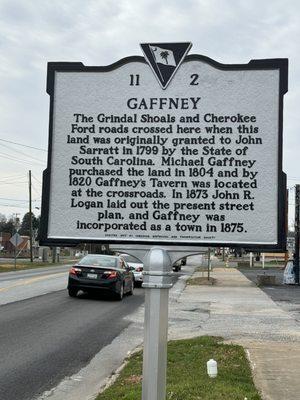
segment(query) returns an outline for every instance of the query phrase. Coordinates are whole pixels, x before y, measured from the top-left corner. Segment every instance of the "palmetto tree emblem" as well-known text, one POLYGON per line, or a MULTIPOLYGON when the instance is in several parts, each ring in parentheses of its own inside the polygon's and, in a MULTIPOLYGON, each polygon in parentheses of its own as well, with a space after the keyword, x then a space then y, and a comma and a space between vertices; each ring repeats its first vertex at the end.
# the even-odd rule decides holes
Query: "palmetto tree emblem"
POLYGON ((162 51, 160 54, 161 57, 165 60, 167 65, 168 65, 168 60, 167 60, 169 56, 169 52, 167 51, 162 51))
POLYGON ((161 85, 162 89, 165 89, 177 70, 184 58, 187 54, 191 46, 190 42, 184 42, 179 43, 145 43, 141 44, 142 49, 146 59, 153 72, 161 85))

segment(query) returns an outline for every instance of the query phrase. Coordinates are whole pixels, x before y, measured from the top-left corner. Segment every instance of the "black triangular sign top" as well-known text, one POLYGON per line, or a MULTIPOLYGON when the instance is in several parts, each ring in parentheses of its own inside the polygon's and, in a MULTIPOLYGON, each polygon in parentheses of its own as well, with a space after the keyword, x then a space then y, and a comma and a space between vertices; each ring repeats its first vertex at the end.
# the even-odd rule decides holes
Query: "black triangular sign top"
POLYGON ((185 42, 181 43, 144 43, 140 45, 147 61, 163 89, 167 89, 166 88, 175 74, 181 63, 185 57, 192 46, 192 42, 185 42))

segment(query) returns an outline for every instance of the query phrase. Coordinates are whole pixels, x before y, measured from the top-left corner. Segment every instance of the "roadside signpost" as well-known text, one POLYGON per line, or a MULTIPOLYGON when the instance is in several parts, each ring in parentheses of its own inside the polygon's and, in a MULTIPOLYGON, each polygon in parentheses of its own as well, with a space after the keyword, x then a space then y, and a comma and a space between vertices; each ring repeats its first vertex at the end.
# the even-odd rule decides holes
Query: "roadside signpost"
POLYGON ((10 239, 10 242, 13 244, 14 248, 14 267, 16 270, 16 264, 17 254, 16 250, 19 245, 23 242, 23 240, 21 236, 17 231, 10 239))
POLYGON ((10 239, 10 242, 16 247, 18 247, 23 241, 23 240, 19 233, 15 233, 10 239))
POLYGON ((105 67, 88 67, 79 62, 56 62, 48 64, 47 92, 50 96, 50 117, 48 166, 44 172, 42 208, 42 244, 55 246, 89 242, 114 244, 122 250, 128 248, 143 260, 146 266, 144 286, 146 290, 143 400, 160 400, 165 398, 167 323, 168 305, 168 290, 172 285, 170 277, 171 265, 178 257, 171 246, 182 246, 181 257, 201 252, 202 247, 254 247, 258 249, 283 249, 285 245, 285 176, 282 171, 282 131, 283 97, 287 90, 287 59, 252 60, 247 64, 224 65, 202 55, 187 55, 192 43, 145 43, 141 45, 144 56, 132 56, 105 67))

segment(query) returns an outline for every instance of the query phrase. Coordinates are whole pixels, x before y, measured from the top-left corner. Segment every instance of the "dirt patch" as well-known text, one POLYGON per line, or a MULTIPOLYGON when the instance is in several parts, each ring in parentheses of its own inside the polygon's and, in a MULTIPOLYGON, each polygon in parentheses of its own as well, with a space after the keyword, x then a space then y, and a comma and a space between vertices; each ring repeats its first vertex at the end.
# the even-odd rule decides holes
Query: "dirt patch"
POLYGON ((206 277, 195 277, 187 280, 187 285, 215 285, 217 281, 215 278, 209 278, 209 279, 206 277))
POLYGON ((137 384, 141 382, 142 380, 142 375, 132 375, 130 376, 123 381, 127 384, 137 384))

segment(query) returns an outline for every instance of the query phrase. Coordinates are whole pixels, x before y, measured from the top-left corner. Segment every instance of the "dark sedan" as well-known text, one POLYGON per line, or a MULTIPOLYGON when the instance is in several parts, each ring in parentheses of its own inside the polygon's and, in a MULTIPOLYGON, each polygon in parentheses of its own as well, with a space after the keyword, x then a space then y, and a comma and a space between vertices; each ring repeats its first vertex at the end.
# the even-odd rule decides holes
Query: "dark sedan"
POLYGON ((91 254, 84 257, 75 265, 69 270, 68 292, 71 297, 76 297, 79 290, 86 292, 95 292, 101 291, 110 292, 114 294, 118 300, 122 300, 124 294, 132 295, 134 288, 134 277, 130 267, 127 264, 123 258, 118 256, 112 256, 93 254, 91 254))

